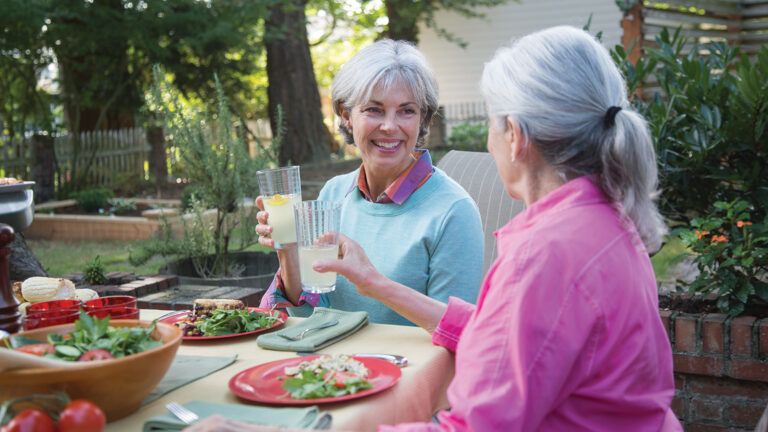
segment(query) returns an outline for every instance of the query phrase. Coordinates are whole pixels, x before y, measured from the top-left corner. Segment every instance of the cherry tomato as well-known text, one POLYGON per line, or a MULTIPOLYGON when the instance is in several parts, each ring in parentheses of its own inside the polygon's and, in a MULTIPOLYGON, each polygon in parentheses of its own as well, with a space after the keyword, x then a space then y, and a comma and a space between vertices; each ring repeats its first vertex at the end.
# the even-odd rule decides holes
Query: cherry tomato
POLYGON ((0 430, 3 432, 56 432, 56 426, 52 419, 48 415, 48 414, 38 409, 25 409, 18 414, 5 426, 0 430))
POLYGON ((114 357, 109 351, 102 349, 94 349, 87 351, 81 355, 78 359, 78 361, 92 361, 113 359, 114 357))
POLYGON ((87 400, 80 399, 71 401, 60 414, 58 426, 60 432, 100 432, 104 430, 106 423, 106 418, 104 413, 98 406, 87 400))
POLYGON ((323 378, 327 380, 331 374, 334 381, 334 386, 338 388, 346 388, 346 380, 353 378, 358 378, 358 375, 350 372, 328 372, 323 378))
POLYGON ((22 352, 38 356, 43 356, 46 354, 50 354, 54 353, 54 347, 49 344, 42 343, 38 344, 33 344, 25 345, 18 347, 13 350, 17 351, 22 352))

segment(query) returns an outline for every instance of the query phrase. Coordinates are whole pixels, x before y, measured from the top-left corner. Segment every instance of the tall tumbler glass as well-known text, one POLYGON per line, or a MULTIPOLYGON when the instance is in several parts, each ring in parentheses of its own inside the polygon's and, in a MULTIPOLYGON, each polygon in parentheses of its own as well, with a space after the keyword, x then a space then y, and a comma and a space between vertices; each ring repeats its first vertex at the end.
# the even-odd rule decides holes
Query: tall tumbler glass
POLYGON ((298 234, 300 278, 303 291, 311 293, 324 293, 334 291, 336 284, 336 272, 319 273, 313 270, 312 266, 315 261, 322 260, 333 260, 338 258, 338 244, 341 213, 341 204, 337 202, 323 201, 305 201, 294 206, 298 234))
POLYGON ((273 230, 271 236, 275 243, 275 249, 282 249, 284 245, 297 242, 293 206, 301 201, 301 190, 300 169, 299 165, 281 168, 257 171, 257 177, 261 195, 263 199, 265 209, 269 214, 268 221, 273 230))

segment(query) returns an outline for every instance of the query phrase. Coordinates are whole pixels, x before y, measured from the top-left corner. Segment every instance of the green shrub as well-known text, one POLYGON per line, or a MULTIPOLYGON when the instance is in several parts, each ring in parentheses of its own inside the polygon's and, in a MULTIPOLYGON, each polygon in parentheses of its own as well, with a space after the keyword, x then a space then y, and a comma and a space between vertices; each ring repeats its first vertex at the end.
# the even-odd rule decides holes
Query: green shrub
POLYGON ((193 199, 199 199, 202 195, 202 189, 195 185, 188 185, 183 189, 180 200, 181 202, 181 208, 185 211, 192 210, 193 206, 193 199))
POLYGON ((95 285, 99 285, 104 284, 107 280, 105 273, 105 269, 104 265, 100 262, 100 256, 97 255, 94 260, 88 263, 83 271, 85 280, 88 284, 95 285))
POLYGON ((122 215, 137 211, 137 207, 135 202, 127 199, 118 198, 109 200, 110 208, 110 213, 116 215, 122 215))
POLYGON ((734 47, 721 43, 695 44, 686 54, 683 49, 687 42, 678 31, 673 34, 664 29, 657 39, 658 48, 647 48, 646 56, 633 66, 620 46, 611 52, 626 76, 630 94, 638 94, 637 90, 654 73, 660 90, 644 100, 635 96, 632 104, 648 119, 658 157, 661 195, 659 203, 661 211, 695 255, 701 273, 689 288, 693 293, 717 293, 720 309, 732 315, 739 315, 750 302, 768 301, 766 255, 768 240, 765 235, 768 204, 768 47, 764 47, 751 59, 734 47))
POLYGON ((89 189, 78 192, 72 195, 80 208, 89 213, 97 213, 101 209, 105 209, 108 205, 110 200, 114 195, 110 189, 102 188, 97 188, 93 189, 89 189))
POLYGON ((464 122, 452 128, 450 136, 448 139, 448 144, 452 149, 470 151, 485 151, 487 144, 488 128, 486 124, 474 122, 464 122))

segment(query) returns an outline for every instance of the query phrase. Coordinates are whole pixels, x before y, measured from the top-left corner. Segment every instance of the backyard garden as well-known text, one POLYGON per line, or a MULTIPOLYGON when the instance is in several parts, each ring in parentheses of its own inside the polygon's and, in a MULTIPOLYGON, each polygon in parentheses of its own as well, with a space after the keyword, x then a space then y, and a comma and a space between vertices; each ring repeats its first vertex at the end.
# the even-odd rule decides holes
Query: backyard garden
MULTIPOLYGON (((395 5, 409 2, 249 2, 250 6, 211 2, 57 2, 14 0, 0 5, 0 15, 13 18, 0 42, 0 126, 0 176, 34 181, 34 216, 11 247, 11 280, 37 276, 63 277, 107 295, 132 290, 143 308, 186 309, 205 286, 233 287, 221 296, 239 295, 254 307, 271 281, 278 262, 271 250, 259 245, 256 229, 257 170, 301 164, 304 199, 314 199, 325 181, 360 165, 356 148, 345 144, 334 130, 325 89, 340 66, 359 48, 382 36, 417 38, 419 25, 435 26, 433 10, 410 7, 413 29, 383 24, 395 5), (14 267, 14 255, 27 257, 24 267, 14 267), (186 285, 196 288, 187 298, 178 293, 186 285), (284 31, 293 21, 302 23, 301 30, 284 31), (297 79, 284 79, 293 67, 300 72, 297 79), (180 19, 173 24, 162 18, 173 15, 180 19), (154 288, 139 290, 143 279, 154 288), (101 59, 92 52, 114 53, 101 59), (163 298, 161 291, 177 292, 163 298)), ((623 3, 625 41, 609 51, 626 78, 633 107, 647 118, 658 158, 658 204, 669 228, 663 247, 651 257, 659 288, 660 314, 673 347, 676 378, 675 413, 690 430, 749 430, 768 403, 768 48, 760 37, 757 43, 735 43, 731 36, 711 37, 697 20, 724 21, 734 16, 692 1, 678 8, 632 1, 623 3), (647 18, 666 13, 677 18, 662 26, 647 18)), ((484 114, 456 118, 446 106, 432 125, 436 137, 427 143, 435 165, 448 150, 485 152, 488 130, 484 114)), ((472 7, 506 3, 487 0, 454 10, 473 17, 472 7)), ((764 31, 768 10, 750 22, 764 31)), ((456 2, 440 1, 441 8, 453 8, 456 2)))

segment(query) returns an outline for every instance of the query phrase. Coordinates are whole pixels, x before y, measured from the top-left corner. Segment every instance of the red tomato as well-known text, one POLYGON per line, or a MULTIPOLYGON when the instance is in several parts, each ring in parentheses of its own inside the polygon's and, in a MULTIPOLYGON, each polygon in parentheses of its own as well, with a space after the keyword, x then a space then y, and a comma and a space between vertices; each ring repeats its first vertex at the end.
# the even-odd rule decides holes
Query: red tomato
POLYGON ((78 359, 78 361, 92 361, 113 359, 114 357, 109 351, 102 349, 94 349, 87 351, 81 355, 78 359))
POLYGON ((104 413, 98 406, 87 400, 79 399, 70 402, 61 413, 58 424, 59 432, 100 432, 104 430, 106 423, 106 418, 104 413))
POLYGON ((18 347, 13 350, 17 351, 22 352, 38 356, 43 356, 46 354, 50 354, 54 353, 54 347, 49 344, 42 343, 38 344, 33 344, 25 345, 18 347))
POLYGON ((56 432, 56 425, 46 412, 36 409, 25 409, 15 416, 7 425, 2 428, 2 432, 56 432))
POLYGON ((324 378, 327 380, 328 379, 328 375, 332 374, 332 377, 335 381, 334 386, 338 388, 345 388, 346 386, 345 382, 349 379, 354 378, 358 378, 358 375, 348 372, 328 372, 324 378))

